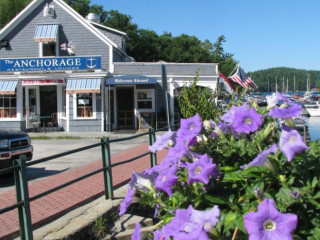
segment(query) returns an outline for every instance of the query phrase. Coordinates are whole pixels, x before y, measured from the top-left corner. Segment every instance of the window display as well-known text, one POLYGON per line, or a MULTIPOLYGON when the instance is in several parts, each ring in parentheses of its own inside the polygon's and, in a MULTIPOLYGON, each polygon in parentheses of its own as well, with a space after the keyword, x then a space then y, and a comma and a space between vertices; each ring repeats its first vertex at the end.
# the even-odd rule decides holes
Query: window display
POLYGON ((140 112, 154 112, 155 104, 154 105, 155 97, 155 93, 154 89, 138 89, 137 92, 137 107, 140 112))

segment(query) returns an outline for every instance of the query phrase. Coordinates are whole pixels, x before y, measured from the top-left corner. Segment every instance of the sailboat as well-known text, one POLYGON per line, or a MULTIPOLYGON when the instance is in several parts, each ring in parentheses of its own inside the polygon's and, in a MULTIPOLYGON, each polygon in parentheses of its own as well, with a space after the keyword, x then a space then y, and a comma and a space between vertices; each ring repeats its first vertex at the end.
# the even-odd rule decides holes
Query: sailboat
POLYGON ((320 117, 320 105, 319 101, 315 101, 317 102, 311 102, 303 105, 306 110, 311 117, 320 117))

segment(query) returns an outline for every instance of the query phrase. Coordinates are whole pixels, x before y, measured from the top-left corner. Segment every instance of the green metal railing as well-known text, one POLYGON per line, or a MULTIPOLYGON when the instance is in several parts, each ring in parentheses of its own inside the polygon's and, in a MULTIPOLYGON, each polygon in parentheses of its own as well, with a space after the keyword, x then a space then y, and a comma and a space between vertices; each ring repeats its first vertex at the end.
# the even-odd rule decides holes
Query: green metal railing
POLYGON ((103 172, 104 179, 105 195, 105 199, 114 199, 114 190, 117 189, 113 186, 112 171, 113 167, 128 163, 136 160, 145 156, 150 155, 150 163, 151 167, 155 166, 157 163, 156 153, 147 152, 129 159, 116 163, 112 164, 111 159, 110 144, 112 143, 130 140, 147 135, 149 135, 149 146, 153 145, 155 141, 156 132, 166 130, 166 128, 156 130, 150 127, 149 131, 128 137, 116 139, 102 138, 100 143, 98 143, 68 151, 54 155, 29 162, 26 162, 26 155, 21 155, 19 159, 13 160, 13 166, 5 169, 0 170, 0 175, 13 172, 16 192, 16 203, 0 210, 0 215, 15 209, 18 209, 18 213, 20 237, 23 240, 29 240, 33 239, 33 233, 31 221, 30 202, 49 194, 75 183, 99 173, 103 172), (26 176, 27 172, 27 167, 33 165, 41 163, 61 157, 97 147, 101 146, 102 158, 102 168, 99 169, 77 178, 39 194, 29 198, 28 187, 28 181, 26 176))

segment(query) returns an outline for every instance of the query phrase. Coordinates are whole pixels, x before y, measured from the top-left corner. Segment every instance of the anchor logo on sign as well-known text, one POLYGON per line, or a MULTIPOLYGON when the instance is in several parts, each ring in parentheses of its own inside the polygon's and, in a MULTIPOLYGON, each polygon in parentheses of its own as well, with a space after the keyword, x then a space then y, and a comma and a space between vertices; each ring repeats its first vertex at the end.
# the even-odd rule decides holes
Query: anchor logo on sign
POLYGON ((92 58, 87 58, 87 67, 91 69, 96 68, 97 64, 97 59, 95 58, 90 57, 92 58))

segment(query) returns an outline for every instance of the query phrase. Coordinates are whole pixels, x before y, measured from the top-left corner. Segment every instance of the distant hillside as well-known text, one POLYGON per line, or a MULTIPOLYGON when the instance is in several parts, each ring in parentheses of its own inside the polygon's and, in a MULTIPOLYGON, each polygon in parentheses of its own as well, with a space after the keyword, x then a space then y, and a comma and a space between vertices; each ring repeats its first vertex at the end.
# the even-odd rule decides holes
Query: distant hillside
POLYGON ((299 69, 282 67, 272 68, 252 72, 248 72, 248 74, 254 81, 259 87, 259 91, 268 91, 268 83, 270 91, 275 91, 276 85, 276 78, 278 85, 278 91, 282 91, 283 85, 283 78, 284 80, 284 89, 286 92, 286 84, 288 78, 288 83, 289 91, 294 91, 294 75, 296 80, 295 89, 297 91, 306 91, 307 87, 307 77, 310 76, 310 88, 312 89, 315 85, 315 83, 319 77, 318 78, 319 71, 315 70, 303 70, 299 69))

